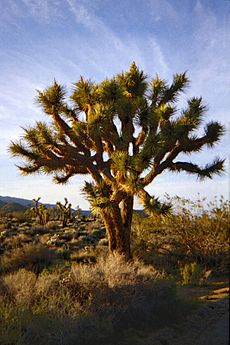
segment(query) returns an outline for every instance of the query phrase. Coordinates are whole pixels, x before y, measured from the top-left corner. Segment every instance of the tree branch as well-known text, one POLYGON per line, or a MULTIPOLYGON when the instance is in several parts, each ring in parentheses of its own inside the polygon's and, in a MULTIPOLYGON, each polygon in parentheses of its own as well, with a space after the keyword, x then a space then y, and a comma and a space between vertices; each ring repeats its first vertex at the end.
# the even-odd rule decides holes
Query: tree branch
POLYGON ((177 171, 177 172, 181 171, 185 171, 191 174, 197 174, 200 179, 204 179, 205 177, 212 178, 213 173, 214 174, 220 174, 223 172, 224 160, 221 160, 218 158, 213 161, 213 163, 208 164, 203 168, 202 168, 195 164, 191 163, 183 162, 178 162, 180 161, 171 164, 169 168, 170 168, 171 171, 177 171))

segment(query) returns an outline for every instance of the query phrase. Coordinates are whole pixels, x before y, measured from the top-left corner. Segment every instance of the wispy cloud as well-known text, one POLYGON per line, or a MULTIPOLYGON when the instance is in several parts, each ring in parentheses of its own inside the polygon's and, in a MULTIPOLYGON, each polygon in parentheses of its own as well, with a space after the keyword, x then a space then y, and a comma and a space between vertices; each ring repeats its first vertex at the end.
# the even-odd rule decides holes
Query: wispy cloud
POLYGON ((90 30, 94 30, 103 29, 103 23, 85 7, 82 3, 82 1, 76 0, 66 0, 66 1, 69 6, 70 10, 73 14, 75 18, 77 23, 82 25, 90 29, 90 30))
POLYGON ((11 25, 15 25, 20 28, 20 24, 18 20, 22 20, 26 18, 30 18, 41 23, 48 23, 59 18, 59 19, 63 17, 62 4, 62 0, 1 0, 2 4, 1 5, 0 20, 1 18, 1 26, 11 25))
MULTIPOLYGON (((27 9, 30 15, 31 15, 34 17, 39 18, 46 21, 49 19, 50 15, 50 11, 49 4, 48 0, 35 0, 37 1, 31 0, 22 0, 23 3, 27 9)), ((51 2, 54 4, 52 0, 51 2)))
POLYGON ((154 68, 158 67, 165 77, 169 70, 166 58, 160 45, 156 38, 152 35, 141 41, 134 37, 131 38, 125 35, 121 38, 103 22, 103 20, 96 15, 91 8, 84 5, 82 1, 76 0, 66 0, 74 17, 75 17, 76 23, 89 30, 90 30, 91 34, 95 39, 90 42, 90 48, 86 43, 85 47, 86 51, 87 49, 86 60, 89 56, 92 64, 94 62, 96 68, 103 68, 103 71, 110 70, 106 65, 112 65, 115 72, 121 69, 123 64, 123 68, 127 68, 134 59, 140 66, 140 67, 152 72, 154 68), (145 59, 147 55, 149 59, 145 59))
POLYGON ((163 18, 167 18, 171 20, 176 20, 178 19, 178 15, 177 12, 173 6, 173 2, 172 1, 170 2, 166 0, 148 0, 148 4, 150 9, 150 13, 154 20, 157 21, 161 20, 163 18))
POLYGON ((199 0, 195 8, 196 26, 194 30, 193 45, 195 50, 193 63, 191 65, 190 70, 193 83, 192 87, 198 94, 203 95, 211 110, 210 117, 212 110, 214 113, 218 112, 218 115, 214 114, 215 117, 218 116, 218 120, 226 122, 227 118, 225 111, 226 111, 226 101, 229 97, 230 83, 230 71, 229 66, 230 46, 230 22, 223 21, 216 17, 215 13, 206 7, 205 8, 199 0))
MULTIPOLYGON (((92 66, 92 70, 98 70, 99 74, 103 77, 110 74, 127 68, 134 59, 140 67, 146 69, 151 72, 158 70, 165 77, 169 70, 167 60, 160 43, 153 34, 143 40, 129 35, 122 35, 122 38, 104 22, 102 18, 95 14, 95 10, 96 6, 92 6, 91 2, 75 0, 35 0, 1 0, 5 3, 6 11, 1 15, 3 20, 6 15, 9 21, 18 23, 17 19, 30 18, 42 22, 54 21, 61 16, 60 21, 64 25, 66 19, 71 20, 71 13, 76 23, 76 28, 75 33, 71 32, 71 39, 67 35, 65 39, 64 45, 70 52, 76 50, 72 58, 67 58, 69 65, 78 63, 80 59, 88 62, 88 66, 92 66), (72 40, 68 48, 67 45, 73 38, 77 43, 76 48, 72 44, 72 40), (86 31, 82 34, 83 30, 88 30, 88 38, 85 40, 86 31)), ((156 0, 156 5, 167 12, 172 17, 174 8, 170 9, 170 4, 165 0, 163 5, 158 5, 161 3, 156 0)), ((61 58, 65 59, 67 56, 62 50, 56 54, 55 59, 61 58)), ((47 47, 47 52, 51 52, 53 48, 51 41, 51 46, 47 47)), ((55 44, 58 45, 58 37, 55 44)))
POLYGON ((150 46, 152 49, 152 54, 154 58, 155 65, 159 65, 156 67, 160 67, 160 69, 158 73, 163 77, 166 77, 169 73, 170 69, 166 60, 166 58, 160 45, 156 40, 152 38, 150 41, 150 46))

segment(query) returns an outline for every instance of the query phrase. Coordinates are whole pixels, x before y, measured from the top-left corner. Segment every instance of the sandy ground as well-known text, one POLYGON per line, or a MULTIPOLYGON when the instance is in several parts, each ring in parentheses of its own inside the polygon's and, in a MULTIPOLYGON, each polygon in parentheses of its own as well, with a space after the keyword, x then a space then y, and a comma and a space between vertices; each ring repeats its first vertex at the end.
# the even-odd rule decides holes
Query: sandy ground
POLYGON ((183 288, 179 289, 179 294, 185 298, 192 298, 199 301, 200 305, 195 313, 188 317, 182 324, 167 330, 163 330, 150 341, 153 341, 147 345, 225 345, 229 345, 229 287, 226 282, 222 282, 215 283, 215 282, 206 287, 200 288, 183 288))
POLYGON ((210 303, 200 308, 199 312, 195 313, 192 317, 187 320, 180 332, 175 332, 170 342, 162 343, 164 345, 168 344, 177 345, 229 345, 229 310, 228 301, 225 299, 219 301, 210 303))
POLYGON ((146 333, 138 336, 136 335, 132 342, 130 338, 128 338, 121 344, 128 345, 229 345, 229 284, 226 280, 223 282, 216 282, 210 283, 206 286, 202 287, 178 287, 178 295, 185 300, 189 300, 196 304, 196 308, 186 318, 183 322, 178 323, 147 334, 146 333))

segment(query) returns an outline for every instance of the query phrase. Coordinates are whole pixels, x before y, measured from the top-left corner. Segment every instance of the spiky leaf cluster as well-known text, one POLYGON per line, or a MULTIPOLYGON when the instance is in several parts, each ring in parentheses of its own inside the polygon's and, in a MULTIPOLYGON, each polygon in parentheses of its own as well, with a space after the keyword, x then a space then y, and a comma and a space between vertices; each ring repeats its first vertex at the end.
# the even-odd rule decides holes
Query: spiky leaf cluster
POLYGON ((83 194, 86 195, 87 200, 90 202, 91 206, 91 211, 96 214, 99 214, 101 210, 108 209, 112 206, 112 202, 110 198, 111 194, 111 189, 109 185, 107 185, 103 180, 102 182, 98 184, 86 182, 85 183, 84 187, 82 189, 83 194))

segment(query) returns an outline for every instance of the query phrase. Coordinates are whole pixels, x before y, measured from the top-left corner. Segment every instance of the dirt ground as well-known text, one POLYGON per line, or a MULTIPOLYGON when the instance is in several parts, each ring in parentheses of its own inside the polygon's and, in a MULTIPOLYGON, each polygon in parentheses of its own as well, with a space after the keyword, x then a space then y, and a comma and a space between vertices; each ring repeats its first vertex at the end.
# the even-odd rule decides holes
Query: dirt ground
POLYGON ((178 293, 182 298, 191 299, 198 302, 199 304, 196 312, 192 313, 182 324, 167 330, 162 330, 159 334, 154 337, 156 342, 152 339, 151 345, 229 345, 229 288, 228 281, 224 281, 215 281, 210 283, 204 287, 182 287, 178 288, 178 293))
POLYGON ((229 283, 227 279, 223 281, 217 281, 209 282, 207 286, 199 287, 178 287, 178 294, 183 300, 193 302, 196 308, 186 318, 183 322, 175 323, 169 326, 162 328, 158 331, 151 332, 143 334, 135 335, 132 341, 129 336, 121 345, 194 345, 229 345, 229 283))

